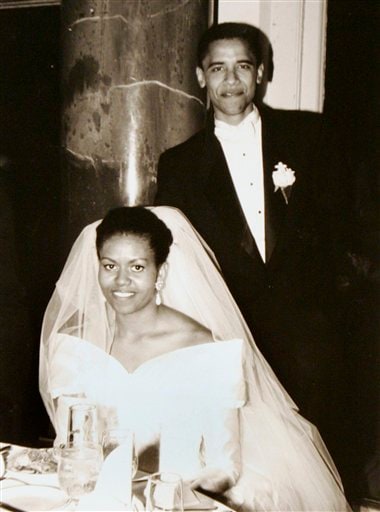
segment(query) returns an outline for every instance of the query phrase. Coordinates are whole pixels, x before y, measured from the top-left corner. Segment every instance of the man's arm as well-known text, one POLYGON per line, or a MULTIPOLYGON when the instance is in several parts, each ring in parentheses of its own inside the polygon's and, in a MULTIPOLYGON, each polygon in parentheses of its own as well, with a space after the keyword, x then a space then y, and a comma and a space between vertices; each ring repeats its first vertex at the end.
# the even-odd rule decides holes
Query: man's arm
POLYGON ((176 176, 177 175, 175 165, 173 161, 170 157, 170 153, 167 151, 160 155, 157 171, 157 190, 154 201, 154 205, 159 205, 178 206, 176 203, 176 198, 178 199, 179 192, 178 191, 176 176))

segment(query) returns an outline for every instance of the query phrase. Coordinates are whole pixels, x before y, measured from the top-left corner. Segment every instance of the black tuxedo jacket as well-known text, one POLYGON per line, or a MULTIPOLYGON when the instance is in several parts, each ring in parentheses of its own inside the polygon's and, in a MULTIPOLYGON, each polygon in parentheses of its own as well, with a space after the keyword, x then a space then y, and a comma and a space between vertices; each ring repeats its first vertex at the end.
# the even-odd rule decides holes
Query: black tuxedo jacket
MULTIPOLYGON (((182 210, 213 250, 220 264, 224 278, 248 323, 257 343, 284 384, 299 402, 304 401, 300 387, 305 371, 310 376, 310 367, 325 358, 334 333, 328 317, 334 317, 334 256, 331 241, 334 237, 335 207, 339 202, 337 194, 338 176, 329 162, 328 146, 323 139, 322 115, 309 112, 275 110, 265 106, 260 111, 262 122, 262 146, 264 175, 266 226, 266 264, 262 259, 247 224, 233 185, 221 145, 215 136, 213 118, 209 117, 205 128, 183 143, 168 150, 161 155, 158 166, 158 185, 155 204, 174 206, 182 210), (296 180, 290 191, 288 205, 279 189, 276 193, 271 175, 278 162, 283 162, 295 172, 296 180)), ((313 383, 317 377, 311 376, 313 383)))

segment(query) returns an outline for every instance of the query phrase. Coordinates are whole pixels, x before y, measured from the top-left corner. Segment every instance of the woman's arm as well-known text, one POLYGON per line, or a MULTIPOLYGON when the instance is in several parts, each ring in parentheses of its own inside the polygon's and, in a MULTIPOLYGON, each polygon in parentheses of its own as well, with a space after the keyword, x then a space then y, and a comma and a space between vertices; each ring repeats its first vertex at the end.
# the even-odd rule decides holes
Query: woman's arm
POLYGON ((205 466, 197 478, 194 479, 191 483, 192 488, 200 487, 208 491, 216 493, 222 493, 235 484, 239 476, 240 468, 239 414, 239 409, 234 408, 228 409, 219 409, 209 410, 204 416, 204 426, 203 445, 201 450, 201 454, 205 466))

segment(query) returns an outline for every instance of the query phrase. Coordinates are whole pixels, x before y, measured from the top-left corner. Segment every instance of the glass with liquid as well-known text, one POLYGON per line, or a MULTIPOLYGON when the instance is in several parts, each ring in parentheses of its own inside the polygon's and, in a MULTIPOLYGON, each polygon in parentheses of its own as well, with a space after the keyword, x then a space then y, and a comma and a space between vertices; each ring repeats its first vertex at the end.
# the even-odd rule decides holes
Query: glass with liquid
POLYGON ((178 474, 166 472, 154 473, 149 477, 145 495, 146 493, 146 511, 153 512, 157 511, 166 512, 183 512, 184 508, 183 501, 183 486, 181 477, 178 474))
POLYGON ((101 446, 99 444, 85 443, 78 445, 74 443, 69 443, 57 449, 56 453, 58 460, 58 478, 60 487, 68 496, 71 502, 77 503, 81 497, 92 492, 94 490, 101 467, 103 459, 101 446))

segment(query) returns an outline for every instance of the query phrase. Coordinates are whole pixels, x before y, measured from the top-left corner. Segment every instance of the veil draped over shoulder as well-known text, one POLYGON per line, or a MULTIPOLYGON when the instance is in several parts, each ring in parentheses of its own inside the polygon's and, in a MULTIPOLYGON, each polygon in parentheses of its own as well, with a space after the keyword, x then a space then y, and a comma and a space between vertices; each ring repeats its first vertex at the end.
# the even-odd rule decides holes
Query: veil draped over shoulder
MULTIPOLYGON (((249 330, 219 271, 218 265, 211 250, 182 213, 174 208, 161 206, 149 208, 171 229, 174 239, 168 258, 169 269, 162 295, 164 304, 180 311, 193 318, 211 330, 216 341, 240 338, 244 340, 244 368, 248 397, 247 403, 240 411, 241 475, 237 483, 228 493, 228 497, 244 511, 341 511, 350 510, 343 493, 340 478, 332 460, 316 428, 297 413, 297 407, 280 383, 257 347, 249 330)), ((84 228, 72 248, 44 316, 40 350, 40 391, 51 420, 54 425, 54 404, 49 392, 49 364, 54 336, 63 330, 108 351, 113 336, 114 322, 113 313, 107 305, 98 283, 98 262, 95 245, 97 221, 84 228)))

